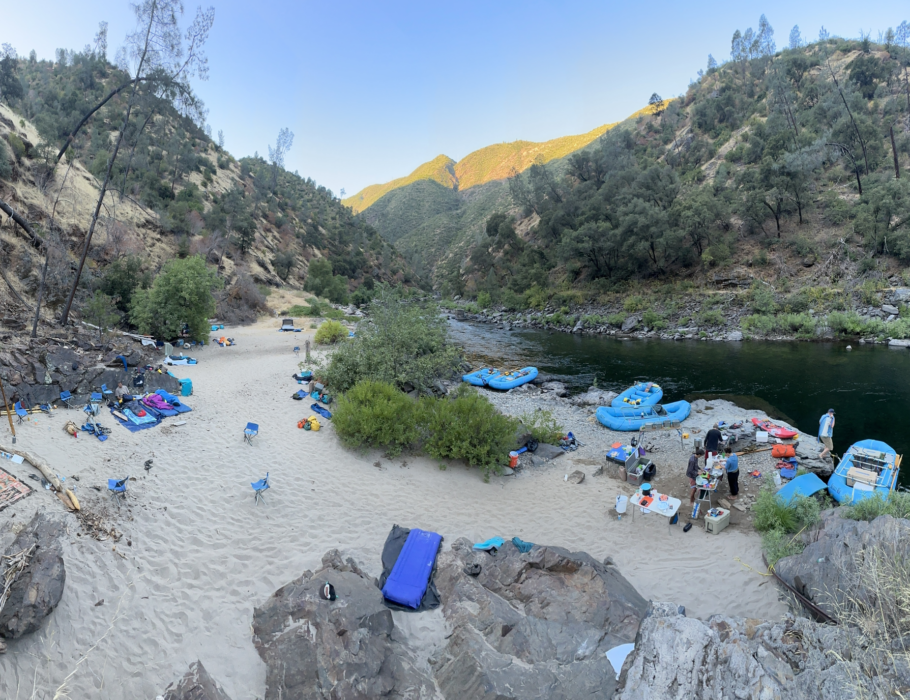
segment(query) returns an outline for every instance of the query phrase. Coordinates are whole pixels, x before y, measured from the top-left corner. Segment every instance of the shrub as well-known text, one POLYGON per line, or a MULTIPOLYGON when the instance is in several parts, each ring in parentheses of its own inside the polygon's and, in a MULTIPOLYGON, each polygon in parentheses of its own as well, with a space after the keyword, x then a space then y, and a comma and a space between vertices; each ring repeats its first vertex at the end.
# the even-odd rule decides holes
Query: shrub
POLYGON ((910 493, 891 491, 886 497, 876 493, 871 497, 862 500, 853 505, 846 507, 842 510, 843 517, 855 520, 871 521, 881 515, 890 515, 896 518, 910 518, 910 493))
POLYGON ((706 326, 720 326, 724 325, 725 321, 723 313, 717 309, 703 312, 698 315, 698 324, 706 326))
POLYGON ((525 413, 520 416, 520 420, 524 427, 538 442, 550 444, 558 444, 559 440, 566 434, 563 426, 558 423, 551 411, 538 408, 537 410, 525 413))
POLYGON ((774 530, 779 530, 786 533, 795 532, 797 523, 796 512, 793 508, 784 504, 773 488, 768 485, 761 489, 753 509, 754 521, 754 528, 760 532, 766 532, 774 530))
POLYGON ((137 289, 133 293, 130 309, 130 320, 139 328, 140 332, 166 339, 177 338, 184 324, 188 326, 191 338, 203 339, 208 333, 208 318, 214 313, 216 308, 213 291, 223 286, 223 280, 213 271, 208 269, 200 256, 192 256, 185 259, 172 260, 164 266, 150 289, 137 289))
POLYGON ((368 315, 358 326, 357 336, 339 347, 332 355, 325 375, 328 383, 342 393, 361 380, 370 379, 384 381, 399 387, 409 384, 419 389, 427 388, 439 378, 453 376, 457 371, 462 358, 458 349, 448 343, 446 319, 440 315, 438 306, 430 300, 405 299, 396 291, 381 287, 368 309, 368 315))
POLYGON ((616 313, 611 315, 607 318, 607 323, 615 327, 621 327, 625 319, 625 315, 616 313))
POLYGON ((492 304, 492 299, 490 293, 486 291, 482 291, 478 294, 477 301, 478 306, 482 309, 488 309, 492 304))
POLYGON ((348 336, 347 328, 343 324, 338 321, 332 320, 327 320, 321 324, 316 333, 314 339, 317 344, 334 344, 348 336))
POLYGON ((644 309, 647 305, 643 297, 637 295, 633 295, 626 298, 623 303, 624 310, 630 313, 633 313, 644 309))
POLYGON ((269 311, 265 296, 261 292, 260 286, 255 284, 248 274, 242 273, 228 289, 222 294, 217 306, 217 314, 222 321, 229 324, 251 323, 255 321, 260 315, 269 311))
POLYGON ((27 156, 27 149, 24 142, 14 133, 10 132, 7 136, 7 139, 17 162, 20 161, 27 156))
POLYGON ((495 469, 509 462, 508 452, 514 448, 518 421, 514 418, 499 413, 487 399, 465 385, 457 391, 452 398, 442 399, 425 398, 421 402, 421 422, 426 434, 424 449, 434 459, 464 459, 469 465, 481 468, 486 481, 495 469))
POLYGON ((296 263, 296 257, 291 251, 280 251, 272 258, 272 263, 276 273, 281 280, 287 281, 291 271, 296 263))
POLYGON ((100 284, 100 290, 114 299, 118 309, 126 313, 129 309, 133 293, 138 288, 148 288, 152 283, 151 275, 148 271, 142 272, 142 261, 139 256, 131 255, 124 258, 116 259, 106 268, 100 284))
POLYGON ((743 331, 755 335, 770 335, 775 331, 776 325, 773 317, 762 315, 753 315, 742 318, 741 327, 743 331))
POLYGON ((400 453, 403 448, 415 442, 419 436, 417 403, 392 385, 382 381, 364 380, 356 384, 345 394, 339 397, 334 407, 332 421, 341 441, 351 447, 382 447, 391 456, 400 453))
POLYGON ((663 319, 661 315, 653 311, 649 310, 643 314, 642 321, 643 325, 653 330, 660 330, 667 327, 667 322, 663 319))
POLYGON ((91 324, 97 326, 99 333, 99 338, 102 338, 104 333, 112 327, 120 320, 120 316, 115 305, 115 300, 103 292, 104 291, 95 291, 93 295, 85 305, 82 310, 85 320, 91 324))
POLYGON ((0 139, 0 179, 9 179, 11 176, 13 171, 9 151, 5 143, 0 139))
POLYGON ((762 488, 753 508, 754 526, 762 534, 762 541, 769 564, 773 566, 780 558, 801 552, 805 545, 798 537, 802 531, 818 522, 822 506, 820 501, 814 497, 797 496, 789 505, 785 505, 771 484, 767 483, 762 488))
POLYGON ((773 314, 777 307, 772 290, 759 282, 755 282, 752 287, 749 293, 749 298, 752 310, 756 313, 763 314, 773 314))

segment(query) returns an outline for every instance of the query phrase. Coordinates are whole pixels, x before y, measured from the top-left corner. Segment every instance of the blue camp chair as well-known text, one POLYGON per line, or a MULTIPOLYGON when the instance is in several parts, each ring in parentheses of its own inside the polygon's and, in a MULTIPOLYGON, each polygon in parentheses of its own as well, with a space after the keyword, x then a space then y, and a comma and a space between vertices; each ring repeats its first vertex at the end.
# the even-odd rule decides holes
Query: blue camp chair
POLYGON ((75 408, 71 403, 74 399, 70 391, 63 391, 60 395, 60 400, 68 409, 75 408))
POLYGON ((113 391, 108 389, 106 386, 106 384, 102 384, 101 387, 101 393, 104 395, 109 395, 113 394, 113 391))
POLYGON ((19 424, 23 423, 28 417, 28 411, 22 407, 22 401, 14 403, 14 409, 16 413, 18 420, 19 424))
POLYGON ((249 421, 244 431, 244 439, 247 443, 252 446, 252 439, 258 435, 259 425, 249 421))
POLYGON ((104 400, 103 399, 102 393, 98 392, 92 392, 91 395, 90 401, 93 403, 100 403, 104 400))
POLYGON ((113 501, 114 498, 125 499, 125 496, 127 488, 127 483, 131 477, 127 476, 126 478, 120 480, 114 479, 108 479, 108 489, 110 493, 110 497, 113 501))
POLYGON ((255 501, 257 505, 260 501, 264 503, 263 492, 270 488, 269 479, 269 474, 267 471, 266 477, 255 482, 251 482, 251 487, 254 489, 255 501))

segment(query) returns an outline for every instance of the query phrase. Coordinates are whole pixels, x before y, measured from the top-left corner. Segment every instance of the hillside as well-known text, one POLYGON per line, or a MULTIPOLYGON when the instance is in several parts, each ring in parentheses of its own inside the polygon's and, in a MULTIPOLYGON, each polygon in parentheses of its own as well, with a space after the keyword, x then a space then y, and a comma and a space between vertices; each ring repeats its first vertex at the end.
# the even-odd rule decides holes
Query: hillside
POLYGON ((536 162, 545 163, 565 156, 593 142, 615 124, 608 124, 596 128, 585 134, 561 137, 545 142, 518 141, 491 145, 472 152, 456 163, 446 156, 441 155, 417 168, 409 175, 381 185, 370 185, 354 195, 343 200, 343 204, 352 208, 355 213, 363 212, 388 193, 422 180, 435 181, 452 190, 464 190, 492 181, 505 179, 514 171, 523 172, 536 162))
MULTIPOLYGON (((742 327, 762 335, 826 331, 811 319, 811 314, 846 313, 839 325, 880 336, 881 330, 867 319, 894 313, 880 310, 885 289, 910 283, 910 49, 905 43, 877 44, 866 38, 858 41, 834 38, 777 52, 772 48, 740 50, 725 65, 714 64, 661 114, 642 114, 607 132, 589 147, 543 166, 535 165, 492 190, 491 183, 459 192, 460 204, 417 224, 396 215, 395 197, 405 197, 405 189, 390 193, 362 215, 431 275, 437 289, 517 310, 555 306, 565 317, 577 304, 639 312, 653 305, 658 326, 671 322, 681 313, 673 298, 712 293, 719 285, 731 289, 731 316, 756 315, 742 327)), ((886 331, 902 337, 904 331, 891 324, 886 331)))
MULTIPOLYGON (((137 105, 117 161, 77 294, 76 311, 95 290, 111 287, 109 269, 129 269, 136 280, 152 278, 168 259, 201 254, 226 282, 221 305, 226 314, 231 304, 265 308, 257 287, 311 288, 338 301, 366 297, 376 281, 415 283, 411 267, 371 226, 354 216, 329 190, 258 157, 236 159, 213 141, 198 125, 175 110, 171 103, 150 93, 137 105), (325 260, 329 271, 308 279, 312 261, 325 260)), ((48 261, 44 317, 51 321, 66 298, 92 215, 126 101, 125 91, 114 97, 88 121, 54 168, 54 155, 83 115, 128 76, 99 56, 89 52, 70 52, 62 62, 17 59, 15 76, 23 87, 21 98, 9 97, 0 106, 0 199, 30 225, 35 237, 9 222, 0 233, 6 279, 0 286, 0 304, 16 315, 34 307, 46 257, 48 261)), ((126 312, 128 300, 120 300, 121 310, 126 312)), ((239 315, 249 319, 249 309, 239 315)))

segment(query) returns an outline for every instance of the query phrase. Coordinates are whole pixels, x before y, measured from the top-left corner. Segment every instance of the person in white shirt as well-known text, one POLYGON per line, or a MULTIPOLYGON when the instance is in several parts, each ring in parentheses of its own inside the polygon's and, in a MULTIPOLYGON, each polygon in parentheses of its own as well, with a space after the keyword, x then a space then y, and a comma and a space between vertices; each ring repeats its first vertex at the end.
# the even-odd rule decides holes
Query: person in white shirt
POLYGON ((830 455, 833 445, 833 430, 835 422, 835 412, 832 407, 820 418, 819 422, 820 426, 818 435, 819 441, 823 444, 824 448, 819 454, 819 458, 823 459, 830 455))

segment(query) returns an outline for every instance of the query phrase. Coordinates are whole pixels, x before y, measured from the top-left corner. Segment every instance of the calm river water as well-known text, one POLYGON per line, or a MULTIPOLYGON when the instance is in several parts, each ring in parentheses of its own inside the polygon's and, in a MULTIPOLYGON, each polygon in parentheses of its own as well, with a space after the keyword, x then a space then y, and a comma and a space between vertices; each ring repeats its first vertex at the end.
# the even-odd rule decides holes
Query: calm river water
MULTIPOLYGON (((666 402, 682 399, 726 398, 745 408, 758 408, 787 421, 810 434, 817 434, 819 416, 832 406, 836 410, 835 451, 839 454, 859 439, 871 438, 885 441, 902 454, 910 454, 910 349, 853 345, 853 351, 845 350, 847 343, 741 342, 626 340, 531 330, 503 331, 490 326, 452 321, 450 325, 452 339, 464 347, 470 360, 510 369, 531 365, 566 382, 574 390, 584 390, 596 379, 598 387, 619 391, 638 381, 653 381, 662 386, 666 402)), ((902 470, 900 481, 910 487, 910 469, 902 470)))

